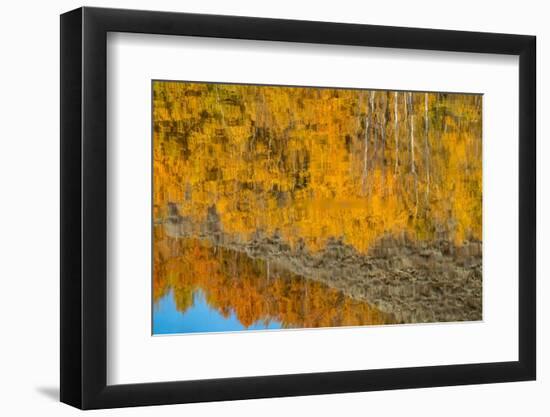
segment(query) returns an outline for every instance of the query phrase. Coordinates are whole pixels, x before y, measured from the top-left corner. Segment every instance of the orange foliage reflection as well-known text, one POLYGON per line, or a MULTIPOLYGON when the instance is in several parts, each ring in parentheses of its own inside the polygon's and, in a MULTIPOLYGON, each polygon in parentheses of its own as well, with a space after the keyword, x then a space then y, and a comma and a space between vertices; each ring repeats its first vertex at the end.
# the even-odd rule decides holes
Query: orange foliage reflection
POLYGON ((380 236, 404 231, 419 240, 430 240, 440 235, 460 246, 464 240, 481 240, 482 187, 481 164, 481 96, 477 95, 285 87, 215 84, 159 81, 153 83, 154 105, 154 196, 155 218, 165 218, 167 203, 172 202, 181 206, 181 214, 193 218, 197 225, 204 220, 208 207, 216 205, 224 232, 246 241, 258 228, 271 235, 276 229, 292 247, 302 238, 309 250, 321 250, 330 237, 338 237, 361 252, 366 252, 380 236))
POLYGON ((329 288, 323 284, 296 276, 258 259, 251 259, 245 254, 207 245, 194 239, 174 239, 164 235, 161 227, 155 227, 155 238, 153 294, 155 303, 172 290, 177 310, 183 313, 193 305, 193 293, 199 289, 204 292, 207 303, 227 318, 232 312, 244 326, 248 327, 257 322, 278 321, 286 328, 352 326, 375 324, 388 324, 394 322, 391 315, 385 314, 363 302, 356 301, 336 290, 329 288))

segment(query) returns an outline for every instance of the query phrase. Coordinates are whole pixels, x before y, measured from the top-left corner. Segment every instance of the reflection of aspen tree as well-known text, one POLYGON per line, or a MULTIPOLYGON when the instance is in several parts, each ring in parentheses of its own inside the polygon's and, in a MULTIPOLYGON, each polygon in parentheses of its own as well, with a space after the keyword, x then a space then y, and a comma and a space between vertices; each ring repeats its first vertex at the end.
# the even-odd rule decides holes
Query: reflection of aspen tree
POLYGON ((398 166, 399 160, 399 151, 398 128, 398 93, 394 91, 394 128, 395 150, 395 163, 394 176, 397 175, 398 166))
MULTIPOLYGON (((476 116, 476 121, 478 121, 478 116, 479 118, 479 122, 481 126, 482 104, 482 96, 478 94, 475 99, 476 112, 477 118, 476 116)), ((475 146, 476 152, 475 156, 476 160, 479 160, 482 149, 482 143, 480 139, 479 141, 475 141, 475 146)), ((479 137, 481 140, 481 135, 479 137)))
MULTIPOLYGON (((216 96, 216 100, 218 108, 221 114, 222 126, 224 133, 228 131, 225 119, 225 117, 222 104, 220 101, 219 93, 218 89, 218 85, 215 85, 216 96)), ((219 191, 220 190, 216 189, 216 200, 218 200, 219 196, 219 191)), ((216 175, 219 175, 219 171, 218 171, 216 175)))
POLYGON ((414 109, 412 97, 412 93, 409 91, 410 123, 410 155, 411 161, 410 159, 411 172, 414 178, 415 205, 415 218, 418 210, 418 191, 417 176, 415 164, 414 141, 414 109))
POLYGON ((375 116, 375 103, 376 93, 375 91, 371 91, 370 96, 370 113, 369 111, 370 125, 372 130, 373 148, 374 146, 373 155, 373 165, 377 164, 376 163, 376 158, 378 149, 376 132, 375 129, 375 125, 376 121, 375 116))
POLYGON ((368 114, 365 118, 365 131, 364 146, 363 167, 362 186, 363 190, 363 194, 365 194, 366 190, 368 170, 368 151, 369 133, 369 129, 372 116, 372 91, 371 93, 371 101, 370 99, 371 106, 369 110, 368 109, 368 114))
POLYGON ((216 100, 218 108, 221 114, 222 125, 225 130, 226 128, 226 126, 225 117, 222 105, 220 101, 219 93, 218 89, 218 85, 215 85, 216 96, 216 100))
POLYGON ((425 132, 424 136, 425 140, 425 158, 426 180, 426 203, 427 205, 429 200, 430 184, 430 152, 428 136, 429 123, 428 118, 428 93, 425 93, 425 110, 424 114, 425 126, 425 132))
POLYGON ((278 227, 292 246, 303 237, 305 246, 312 250, 322 249, 329 237, 344 235, 344 241, 365 252, 384 232, 395 233, 406 230, 420 239, 431 239, 434 229, 453 221, 456 225, 448 235, 460 243, 470 235, 479 240, 481 236, 481 96, 434 93, 385 92, 253 86, 215 85, 163 82, 154 84, 154 196, 155 218, 165 218, 168 202, 181 205, 182 215, 189 219, 193 233, 198 233, 208 207, 216 203, 223 226, 246 241, 257 229, 270 234, 278 227), (394 176, 386 177, 375 163, 381 155, 373 153, 374 135, 380 135, 377 140, 389 169, 393 168, 394 176), (421 216, 414 219, 417 192, 421 216), (384 107, 387 132, 373 130, 382 128, 384 107))
POLYGON ((414 116, 413 112, 412 93, 408 93, 408 98, 409 116, 410 114, 409 122, 410 126, 409 131, 410 145, 409 143, 410 157, 410 171, 413 175, 416 173, 414 159, 415 159, 414 150, 414 116))
MULTIPOLYGON (((353 141, 352 137, 357 137, 360 141, 361 137, 361 120, 362 122, 361 113, 362 97, 360 94, 356 102, 357 104, 357 110, 356 108, 357 115, 355 118, 355 124, 356 122, 355 130, 354 134, 350 138, 350 152, 353 145, 353 141)), ((349 173, 350 177, 354 177, 355 159, 351 159, 349 166, 349 173)))
POLYGON ((381 110, 381 118, 380 127, 382 139, 382 145, 381 143, 382 153, 382 162, 383 178, 385 178, 386 170, 386 161, 385 157, 386 147, 386 114, 388 103, 388 97, 387 93, 382 96, 383 98, 383 107, 381 110))

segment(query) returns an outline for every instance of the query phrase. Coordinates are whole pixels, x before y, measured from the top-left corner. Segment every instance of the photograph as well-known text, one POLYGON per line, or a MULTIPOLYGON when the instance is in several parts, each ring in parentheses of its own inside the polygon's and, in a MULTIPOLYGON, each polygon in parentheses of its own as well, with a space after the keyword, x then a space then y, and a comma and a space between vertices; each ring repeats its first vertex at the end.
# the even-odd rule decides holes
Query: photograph
POLYGON ((152 80, 152 331, 153 335, 453 322, 483 321, 482 231, 483 223, 482 151, 483 147, 483 95, 469 92, 413 91, 313 86, 266 85, 176 80, 152 80))
POLYGON ((343 417, 368 414, 384 417, 550 417, 550 324, 550 216, 550 124, 540 109, 550 110, 550 82, 540 82, 550 70, 550 23, 542 1, 528 0, 500 5, 471 0, 448 5, 432 0, 359 2, 215 0, 188 1, 102 0, 31 1, 3 3, 2 36, 2 188, 2 324, 0 417, 35 416, 78 417, 343 417))

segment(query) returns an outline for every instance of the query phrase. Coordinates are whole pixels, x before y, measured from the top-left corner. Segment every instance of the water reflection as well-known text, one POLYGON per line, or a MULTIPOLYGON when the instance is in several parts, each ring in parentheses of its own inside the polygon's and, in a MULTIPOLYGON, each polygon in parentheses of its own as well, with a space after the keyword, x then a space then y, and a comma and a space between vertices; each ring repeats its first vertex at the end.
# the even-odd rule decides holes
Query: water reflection
POLYGON ((223 314, 208 304, 204 292, 200 290, 193 291, 193 301, 192 306, 183 313, 178 310, 175 302, 176 296, 172 290, 155 303, 155 308, 153 324, 153 334, 160 334, 194 333, 199 332, 215 332, 249 330, 281 329, 281 323, 274 321, 260 321, 246 327, 241 323, 234 312, 230 312, 229 316, 223 314))
MULTIPOLYGON (((153 153, 154 281, 155 321, 161 315, 185 321, 201 312, 205 318, 217 313, 217 326, 224 322, 228 330, 257 326, 306 327, 447 321, 481 320, 482 307, 482 95, 267 86, 155 81, 153 85, 153 153)), ((196 331, 209 331, 196 320, 196 331)))
POLYGON ((215 205, 224 232, 246 240, 259 229, 270 235, 276 232, 293 247, 302 242, 311 251, 322 250, 329 239, 341 237, 360 252, 366 252, 383 234, 407 232, 417 240, 444 239, 459 247, 464 241, 481 240, 481 148, 481 95, 281 87, 175 82, 155 82, 153 86, 154 100, 154 219, 167 218, 170 204, 176 204, 182 216, 189 218, 189 228, 197 235, 209 208, 215 205))
POLYGON ((319 282, 306 279, 260 259, 252 259, 246 254, 207 244, 196 239, 176 239, 167 237, 157 225, 155 244, 154 307, 154 333, 172 333, 287 328, 351 326, 394 323, 394 317, 382 313, 365 302, 355 300, 339 291, 319 282))

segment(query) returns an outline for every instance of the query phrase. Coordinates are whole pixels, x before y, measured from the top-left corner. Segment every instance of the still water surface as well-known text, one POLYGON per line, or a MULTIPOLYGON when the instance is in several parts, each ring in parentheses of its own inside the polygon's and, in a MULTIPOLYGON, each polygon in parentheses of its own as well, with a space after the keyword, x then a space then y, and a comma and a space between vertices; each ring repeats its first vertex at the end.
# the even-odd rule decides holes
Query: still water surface
POLYGON ((177 311, 173 290, 167 294, 156 304, 153 325, 153 334, 160 334, 188 333, 203 332, 218 332, 229 331, 252 330, 279 329, 282 327, 281 323, 276 321, 259 321, 247 327, 241 323, 233 310, 227 318, 214 308, 209 305, 202 290, 198 290, 193 293, 193 306, 184 313, 177 311))

